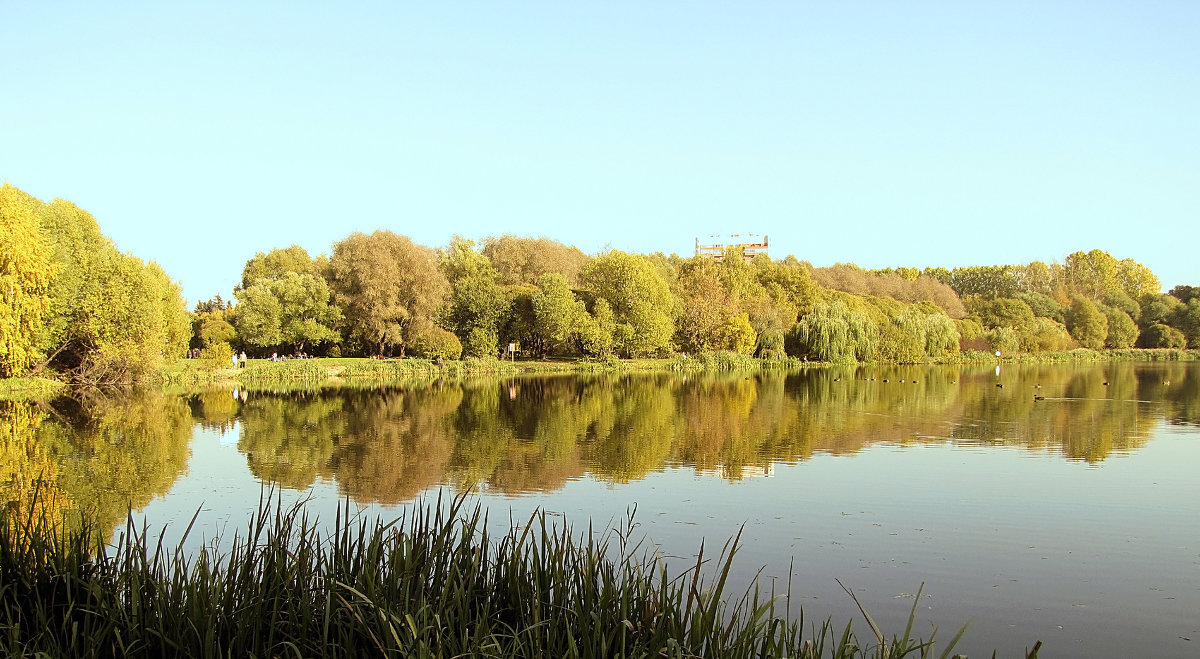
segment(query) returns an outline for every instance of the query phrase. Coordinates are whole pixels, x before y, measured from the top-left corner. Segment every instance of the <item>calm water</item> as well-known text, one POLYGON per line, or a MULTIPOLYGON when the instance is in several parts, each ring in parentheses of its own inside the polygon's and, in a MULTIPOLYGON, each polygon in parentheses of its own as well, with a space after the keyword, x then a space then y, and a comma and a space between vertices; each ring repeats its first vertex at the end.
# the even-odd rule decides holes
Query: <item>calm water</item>
POLYGON ((744 527, 735 578, 786 581, 791 568, 793 596, 811 618, 853 619, 860 636, 870 633, 835 578, 850 586, 887 633, 899 633, 923 582, 917 631, 926 636, 934 623, 944 641, 970 619, 959 653, 1013 656, 1040 638, 1046 657, 1200 657, 1200 363, 1016 367, 812 369, 801 373, 710 376, 541 377, 316 390, 213 391, 116 399, 59 400, 51 406, 0 405, 0 428, 12 428, 5 472, 43 470, 75 506, 95 502, 105 523, 116 529, 129 502, 150 525, 176 535, 198 509, 204 535, 243 526, 267 482, 327 518, 345 498, 369 513, 394 517, 419 497, 468 489, 500 519, 522 518, 539 508, 564 516, 579 528, 623 518, 636 506, 636 521, 658 551, 683 563, 706 541, 710 552, 744 527))

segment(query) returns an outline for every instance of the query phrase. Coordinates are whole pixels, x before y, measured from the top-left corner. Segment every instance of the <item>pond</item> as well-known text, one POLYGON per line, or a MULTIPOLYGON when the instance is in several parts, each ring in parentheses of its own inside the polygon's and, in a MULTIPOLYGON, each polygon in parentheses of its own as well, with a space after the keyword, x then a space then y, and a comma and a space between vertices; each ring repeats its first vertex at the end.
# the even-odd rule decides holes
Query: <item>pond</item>
POLYGON ((94 506, 101 524, 119 533, 131 504, 137 520, 176 539, 199 510, 193 543, 241 528, 257 508, 264 483, 330 521, 339 504, 390 518, 441 492, 466 492, 506 525, 541 509, 572 523, 577 532, 633 516, 651 547, 683 567, 704 542, 708 556, 741 532, 733 583, 788 587, 810 621, 831 617, 839 628, 852 620, 860 638, 870 634, 855 605, 836 580, 850 588, 887 634, 901 633, 919 588, 917 633, 927 637, 933 624, 944 643, 967 621, 971 624, 956 650, 975 656, 1015 656, 1040 638, 1046 657, 1195 657, 1200 651, 1200 484, 1200 364, 1171 362, 1033 366, 813 368, 791 373, 563 376, 424 382, 319 389, 229 390, 60 399, 49 406, 0 405, 0 422, 26 444, 5 458, 46 474, 71 507, 94 506))

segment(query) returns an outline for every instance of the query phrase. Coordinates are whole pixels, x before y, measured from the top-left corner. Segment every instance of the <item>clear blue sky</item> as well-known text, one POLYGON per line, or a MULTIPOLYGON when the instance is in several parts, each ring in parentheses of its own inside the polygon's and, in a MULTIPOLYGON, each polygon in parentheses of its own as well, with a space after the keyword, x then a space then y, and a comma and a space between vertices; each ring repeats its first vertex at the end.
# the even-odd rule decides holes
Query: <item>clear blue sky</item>
POLYGON ((159 263, 181 284, 190 303, 219 294, 228 298, 246 260, 257 252, 298 243, 316 256, 353 231, 393 230, 431 247, 445 246, 452 234, 548 236, 595 254, 604 249, 691 254, 694 237, 749 232, 770 235, 772 256, 795 255, 814 264, 945 266, 1061 261, 1069 252, 1098 248, 1145 263, 1170 286, 1200 283, 1196 241, 1200 205, 1200 2, 647 2, 4 2, 0 3, 0 178, 42 199, 67 198, 91 212, 120 249, 159 263))

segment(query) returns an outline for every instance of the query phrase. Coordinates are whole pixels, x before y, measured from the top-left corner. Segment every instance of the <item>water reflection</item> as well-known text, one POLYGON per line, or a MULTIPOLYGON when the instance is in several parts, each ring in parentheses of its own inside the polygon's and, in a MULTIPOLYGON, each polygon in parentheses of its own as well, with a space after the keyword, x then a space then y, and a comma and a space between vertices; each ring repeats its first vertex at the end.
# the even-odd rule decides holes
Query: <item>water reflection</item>
POLYGON ((165 492, 186 468, 193 423, 223 430, 238 429, 237 449, 258 480, 298 491, 322 482, 336 483, 341 493, 363 503, 400 503, 441 482, 506 494, 553 490, 587 475, 616 485, 645 478, 649 473, 681 465, 731 480, 772 471, 772 464, 800 462, 819 452, 847 454, 878 443, 953 442, 1057 453, 1069 459, 1095 463, 1142 446, 1158 423, 1200 424, 1200 364, 1123 364, 955 367, 850 367, 782 373, 704 375, 592 375, 421 382, 322 389, 217 390, 177 395, 143 392, 114 397, 64 398, 50 404, 0 403, 0 472, 10 509, 26 510, 31 503, 31 485, 39 476, 64 507, 90 506, 101 524, 119 524, 130 506, 137 508, 165 492))
POLYGON ((139 509, 156 496, 166 494, 187 465, 194 418, 186 400, 179 396, 145 392, 118 396, 89 392, 59 399, 48 405, 25 402, 0 403, 0 429, 3 433, 3 495, 10 509, 26 510, 39 480, 42 494, 49 494, 56 508, 83 510, 99 528, 113 528, 125 519, 130 508, 139 509))

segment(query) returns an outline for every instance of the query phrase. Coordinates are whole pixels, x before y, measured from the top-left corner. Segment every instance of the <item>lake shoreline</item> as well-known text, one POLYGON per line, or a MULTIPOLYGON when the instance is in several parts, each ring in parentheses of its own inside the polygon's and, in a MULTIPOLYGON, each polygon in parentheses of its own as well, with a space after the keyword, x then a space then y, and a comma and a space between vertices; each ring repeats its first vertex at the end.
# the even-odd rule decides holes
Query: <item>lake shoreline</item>
MULTIPOLYGON (((797 358, 762 359, 729 352, 715 352, 692 356, 682 355, 668 358, 610 359, 605 361, 578 359, 503 360, 471 358, 438 362, 421 358, 315 358, 296 360, 251 359, 243 369, 225 368, 208 359, 181 360, 160 370, 157 384, 166 386, 193 385, 255 385, 300 381, 335 385, 350 380, 434 379, 474 376, 513 376, 523 374, 575 374, 629 372, 675 372, 682 373, 777 370, 857 366, 899 366, 910 365, 888 362, 859 362, 839 363, 804 361, 797 358)), ((1000 355, 971 351, 918 365, 1041 364, 1135 361, 1163 362, 1200 360, 1200 349, 1137 349, 1103 350, 1077 349, 1073 351, 1000 355)), ((72 386, 62 379, 42 377, 0 379, 0 400, 43 400, 60 394, 72 386)))

